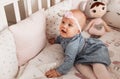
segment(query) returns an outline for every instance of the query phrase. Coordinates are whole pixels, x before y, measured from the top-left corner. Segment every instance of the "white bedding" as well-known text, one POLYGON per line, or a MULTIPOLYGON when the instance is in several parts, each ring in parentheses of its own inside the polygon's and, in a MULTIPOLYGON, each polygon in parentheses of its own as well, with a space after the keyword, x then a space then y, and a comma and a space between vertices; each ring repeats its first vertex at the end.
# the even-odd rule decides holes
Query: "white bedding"
MULTIPOLYGON (((58 44, 50 45, 48 44, 42 52, 36 57, 29 62, 25 68, 25 69, 20 75, 18 79, 47 79, 44 75, 45 71, 46 71, 52 68, 59 66, 59 65, 63 60, 64 58, 61 46, 58 44)), ((111 66, 110 64, 109 70, 111 73, 114 79, 120 79, 120 52, 119 54, 120 48, 120 36, 119 38, 120 32, 114 30, 101 37, 100 39, 104 41, 106 43, 110 45, 108 46, 110 53, 110 57, 112 61, 111 66), (114 41, 110 43, 107 43, 111 41, 114 41)), ((73 67, 68 74, 65 75, 59 78, 53 78, 56 79, 85 79, 83 78, 82 78, 81 74, 78 73, 74 67, 73 67)))
MULTIPOLYGON (((21 73, 20 77, 17 79, 47 79, 44 75, 44 73, 48 70, 52 68, 54 68, 60 65, 60 64, 63 60, 64 59, 63 54, 63 52, 61 46, 59 44, 56 44, 52 45, 47 45, 45 48, 39 55, 29 62, 25 69, 23 73, 21 73)), ((78 73, 73 67, 70 72, 66 75, 63 76, 59 78, 55 78, 58 79, 81 79, 79 78, 73 74, 78 73), (67 75, 72 75, 70 76, 67 75)))
POLYGON ((10 29, 4 29, 4 30, 0 32, 0 79, 13 79, 17 72, 18 68, 18 63, 16 55, 16 48, 14 39, 12 33, 8 30, 10 29))

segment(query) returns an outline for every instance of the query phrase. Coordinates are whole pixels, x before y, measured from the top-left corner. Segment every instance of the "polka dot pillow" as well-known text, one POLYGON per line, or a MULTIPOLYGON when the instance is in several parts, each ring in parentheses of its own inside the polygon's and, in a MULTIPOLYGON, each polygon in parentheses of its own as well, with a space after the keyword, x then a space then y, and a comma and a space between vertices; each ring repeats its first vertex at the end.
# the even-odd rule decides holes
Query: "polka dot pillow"
POLYGON ((15 42, 13 36, 9 30, 7 29, 6 29, 1 32, 0 33, 0 79, 14 79, 14 78, 17 73, 18 67, 18 63, 16 53, 16 49, 15 42))
POLYGON ((64 1, 63 1, 49 8, 45 11, 46 15, 46 23, 47 21, 46 25, 47 29, 46 27, 47 31, 46 29, 47 37, 49 39, 55 37, 58 35, 59 35, 59 25, 61 22, 62 17, 60 16, 64 14, 64 12, 70 10, 72 5, 72 0, 66 0, 64 1))

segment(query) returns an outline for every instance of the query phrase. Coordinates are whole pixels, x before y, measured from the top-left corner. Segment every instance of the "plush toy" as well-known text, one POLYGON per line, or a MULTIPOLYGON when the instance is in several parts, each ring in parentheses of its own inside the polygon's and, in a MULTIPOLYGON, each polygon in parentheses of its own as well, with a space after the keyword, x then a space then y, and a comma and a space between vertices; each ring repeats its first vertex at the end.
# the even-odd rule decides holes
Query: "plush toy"
POLYGON ((107 13, 105 14, 103 18, 106 22, 107 23, 109 23, 107 24, 116 28, 116 30, 119 30, 120 28, 120 0, 110 0, 109 4, 108 5, 107 13))
POLYGON ((105 33, 110 31, 109 25, 108 27, 106 23, 102 18, 103 16, 106 12, 107 8, 107 4, 108 2, 104 0, 87 0, 86 2, 82 2, 80 5, 80 8, 83 12, 84 10, 84 12, 87 17, 89 21, 86 28, 85 27, 85 31, 87 31, 90 35, 91 37, 95 37, 96 38, 100 37, 105 34, 105 33))

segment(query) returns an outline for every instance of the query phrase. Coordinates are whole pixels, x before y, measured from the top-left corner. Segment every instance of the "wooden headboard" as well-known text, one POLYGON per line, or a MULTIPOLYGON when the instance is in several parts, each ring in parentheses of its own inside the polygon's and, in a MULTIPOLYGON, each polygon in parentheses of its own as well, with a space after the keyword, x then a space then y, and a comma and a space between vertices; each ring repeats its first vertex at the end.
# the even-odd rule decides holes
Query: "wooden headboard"
MULTIPOLYGON (((8 26, 8 22, 10 22, 6 20, 8 20, 6 15, 5 6, 7 6, 11 4, 12 4, 14 9, 13 8, 14 11, 16 23, 20 21, 21 20, 20 11, 19 7, 20 7, 18 3, 20 3, 18 2, 22 0, 0 0, 0 26, 8 26)), ((43 5, 43 3, 47 5, 47 9, 49 7, 51 7, 51 5, 54 1, 54 5, 55 4, 63 0, 37 0, 38 9, 42 9, 45 8, 41 5, 43 5), (47 2, 42 2, 45 1, 47 2)), ((23 0, 24 7, 25 11, 25 15, 28 16, 32 14, 33 13, 32 10, 32 0, 23 0)), ((11 13, 6 13, 9 14, 11 13)))

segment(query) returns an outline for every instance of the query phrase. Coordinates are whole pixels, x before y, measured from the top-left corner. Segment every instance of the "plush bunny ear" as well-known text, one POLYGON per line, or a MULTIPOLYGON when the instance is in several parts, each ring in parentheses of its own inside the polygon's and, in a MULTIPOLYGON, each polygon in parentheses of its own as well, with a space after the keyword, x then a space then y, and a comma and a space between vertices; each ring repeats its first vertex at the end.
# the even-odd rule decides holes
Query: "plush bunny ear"
POLYGON ((81 11, 85 11, 85 6, 86 8, 87 1, 82 1, 80 4, 80 9, 81 11))
POLYGON ((101 2, 105 3, 106 4, 107 4, 111 1, 109 0, 102 0, 101 2))

